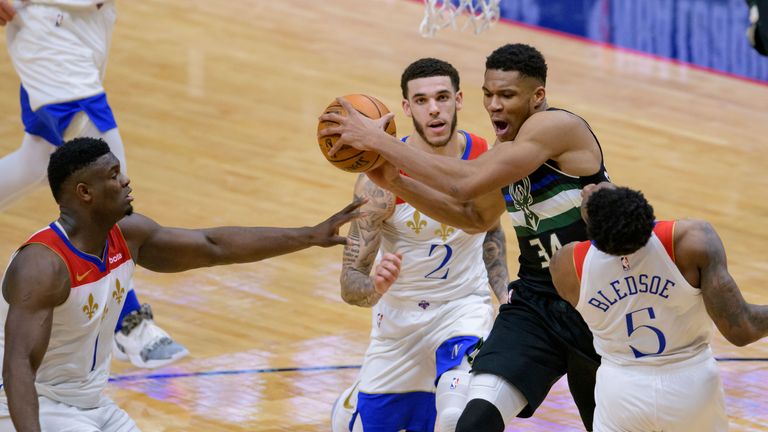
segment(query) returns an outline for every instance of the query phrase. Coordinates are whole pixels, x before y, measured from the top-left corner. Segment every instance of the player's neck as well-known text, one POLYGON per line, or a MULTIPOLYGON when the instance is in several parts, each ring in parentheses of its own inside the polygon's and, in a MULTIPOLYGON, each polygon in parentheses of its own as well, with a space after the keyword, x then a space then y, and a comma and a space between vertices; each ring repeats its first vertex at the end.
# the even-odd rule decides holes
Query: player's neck
POLYGON ((63 229, 70 242, 80 251, 97 257, 101 257, 106 239, 114 224, 107 226, 91 220, 91 218, 76 216, 62 208, 58 223, 63 229))

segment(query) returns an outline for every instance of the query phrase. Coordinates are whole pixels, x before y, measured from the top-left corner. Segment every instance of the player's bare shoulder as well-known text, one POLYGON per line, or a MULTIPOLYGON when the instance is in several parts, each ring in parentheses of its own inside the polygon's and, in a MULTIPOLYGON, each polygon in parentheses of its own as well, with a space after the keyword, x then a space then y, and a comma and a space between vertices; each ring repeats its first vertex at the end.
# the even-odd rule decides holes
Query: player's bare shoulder
POLYGON ((9 304, 32 303, 53 307, 62 304, 68 297, 71 285, 67 266, 61 257, 51 249, 41 244, 32 244, 25 246, 17 252, 10 264, 4 276, 2 288, 3 297, 9 304))

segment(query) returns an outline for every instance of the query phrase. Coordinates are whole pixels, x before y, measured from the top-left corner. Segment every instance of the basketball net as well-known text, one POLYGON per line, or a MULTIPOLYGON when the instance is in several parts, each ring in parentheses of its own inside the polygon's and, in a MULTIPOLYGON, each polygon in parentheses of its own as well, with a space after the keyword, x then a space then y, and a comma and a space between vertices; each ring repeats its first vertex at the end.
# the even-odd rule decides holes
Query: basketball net
POLYGON ((457 30, 457 21, 464 20, 461 31, 463 31, 472 25, 475 34, 479 34, 488 29, 492 25, 499 20, 500 14, 499 4, 501 0, 424 0, 425 6, 425 14, 419 29, 422 36, 431 38, 439 30, 449 26, 457 30))

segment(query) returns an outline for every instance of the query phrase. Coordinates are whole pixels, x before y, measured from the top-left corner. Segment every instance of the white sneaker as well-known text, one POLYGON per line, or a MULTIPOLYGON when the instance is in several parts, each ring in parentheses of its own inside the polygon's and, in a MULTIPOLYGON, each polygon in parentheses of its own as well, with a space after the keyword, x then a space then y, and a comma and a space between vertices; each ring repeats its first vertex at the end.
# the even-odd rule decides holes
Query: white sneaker
POLYGON ((124 317, 121 330, 115 334, 113 349, 113 357, 122 361, 130 361, 134 366, 142 368, 155 368, 167 365, 188 355, 189 351, 183 346, 171 339, 169 335, 154 323, 151 309, 148 304, 143 304, 139 311, 134 311, 124 317))
MULTIPOLYGON (((344 390, 334 403, 331 414, 331 426, 332 432, 347 432, 355 429, 349 427, 356 410, 358 391, 357 387, 360 382, 357 382, 350 387, 344 390)), ((360 422, 359 415, 355 422, 356 423, 360 422)))

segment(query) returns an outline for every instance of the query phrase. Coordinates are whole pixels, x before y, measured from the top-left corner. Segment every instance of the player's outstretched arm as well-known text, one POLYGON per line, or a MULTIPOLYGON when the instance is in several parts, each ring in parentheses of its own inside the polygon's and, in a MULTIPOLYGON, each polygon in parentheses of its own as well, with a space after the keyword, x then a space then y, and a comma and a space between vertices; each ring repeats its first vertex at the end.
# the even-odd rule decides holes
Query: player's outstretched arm
POLYGON ((508 268, 506 258, 506 241, 505 234, 499 222, 496 226, 487 232, 483 244, 483 258, 491 287, 500 304, 507 303, 509 278, 508 268))
POLYGON ((6 0, 0 0, 0 26, 4 26, 9 22, 13 20, 13 19, 16 14, 14 7, 6 0))
POLYGON ((369 180, 366 176, 361 174, 356 183, 354 192, 356 199, 364 199, 368 201, 361 207, 362 216, 351 221, 347 244, 345 244, 342 270, 340 280, 342 299, 349 304, 364 307, 371 307, 377 303, 384 292, 377 292, 371 272, 381 241, 381 231, 383 222, 394 212, 395 202, 395 195, 379 187, 369 180))
MULTIPOLYGON (((566 152, 575 154, 580 151, 589 151, 594 148, 594 138, 582 120, 565 112, 540 112, 533 115, 524 123, 514 141, 499 143, 476 159, 465 161, 453 157, 428 154, 410 146, 403 146, 396 139, 383 131, 382 121, 367 119, 355 110, 343 99, 338 100, 349 114, 345 117, 335 113, 322 114, 320 120, 339 124, 319 131, 319 136, 341 135, 331 152, 345 145, 378 152, 387 160, 415 179, 438 191, 464 202, 499 189, 523 178, 550 159, 557 159, 566 152)), ((590 166, 588 172, 574 172, 568 174, 587 175, 596 172, 598 168, 590 166)))
POLYGON ((359 216, 358 209, 364 201, 355 201, 319 224, 312 227, 290 228, 256 227, 223 227, 203 229, 187 229, 163 227, 147 217, 137 214, 126 217, 118 223, 125 236, 135 260, 139 264, 151 270, 161 272, 177 272, 195 268, 227 264, 252 262, 290 253, 314 246, 327 247, 346 243, 347 238, 339 235, 339 229, 342 225, 359 216))
POLYGON ((380 186, 389 190, 423 213, 440 222, 463 230, 472 234, 486 232, 494 227, 505 210, 505 204, 501 193, 495 190, 478 198, 467 201, 461 201, 454 197, 441 192, 400 173, 393 165, 386 163, 380 167, 367 173, 368 177, 380 186))
POLYGON ((15 256, 5 275, 2 289, 3 295, 9 306, 5 327, 5 340, 3 364, 3 385, 8 398, 8 406, 13 424, 16 430, 33 432, 40 431, 38 397, 35 386, 36 373, 44 357, 50 339, 54 308, 66 301, 70 291, 69 275, 64 263, 54 252, 42 245, 33 244, 25 247, 15 256))
POLYGON ((686 220, 675 223, 675 249, 676 261, 689 282, 697 282, 690 280, 697 276, 691 269, 698 269, 699 284, 707 311, 724 337, 736 346, 745 346, 768 335, 768 306, 751 304, 746 302, 733 278, 728 271, 725 249, 720 238, 712 226, 705 221, 686 220))

